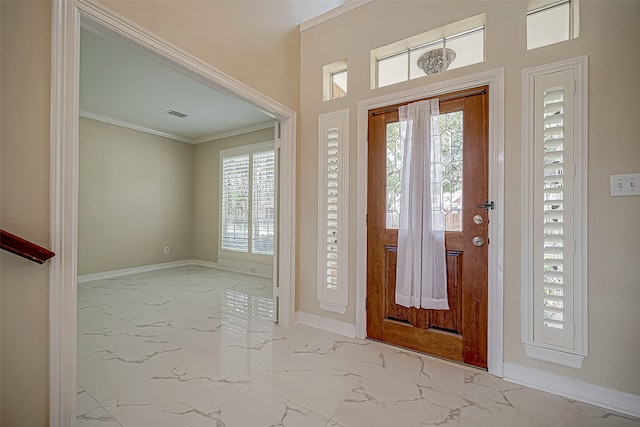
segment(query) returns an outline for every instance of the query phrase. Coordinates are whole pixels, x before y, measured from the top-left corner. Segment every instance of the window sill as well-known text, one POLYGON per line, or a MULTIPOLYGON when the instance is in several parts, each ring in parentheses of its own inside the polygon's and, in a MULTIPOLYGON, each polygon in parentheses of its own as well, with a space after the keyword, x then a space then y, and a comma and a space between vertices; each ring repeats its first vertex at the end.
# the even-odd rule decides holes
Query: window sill
POLYGON ((565 366, 571 367, 577 369, 581 369, 584 358, 583 355, 574 354, 529 344, 525 344, 525 348, 527 357, 565 366))

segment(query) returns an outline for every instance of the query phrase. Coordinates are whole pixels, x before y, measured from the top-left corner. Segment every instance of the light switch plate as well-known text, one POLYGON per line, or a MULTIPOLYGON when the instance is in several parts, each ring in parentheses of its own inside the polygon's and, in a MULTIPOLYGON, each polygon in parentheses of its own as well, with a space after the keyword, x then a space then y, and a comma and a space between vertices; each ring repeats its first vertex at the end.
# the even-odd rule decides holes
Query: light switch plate
POLYGON ((611 196, 627 196, 640 195, 640 174, 626 174, 622 175, 610 175, 610 186, 611 196))

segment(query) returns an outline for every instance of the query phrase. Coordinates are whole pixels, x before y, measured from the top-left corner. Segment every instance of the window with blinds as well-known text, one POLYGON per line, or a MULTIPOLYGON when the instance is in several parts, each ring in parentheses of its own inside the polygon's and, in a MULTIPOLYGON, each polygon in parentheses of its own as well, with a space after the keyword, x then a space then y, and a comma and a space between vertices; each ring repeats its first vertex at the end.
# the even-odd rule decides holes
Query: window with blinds
POLYGON ((581 366, 582 358, 559 356, 553 350, 582 356, 586 355, 586 129, 586 58, 524 71, 525 100, 523 169, 524 173, 523 210, 526 222, 523 241, 523 340, 527 346, 527 354, 532 357, 576 367, 581 366))
POLYGON ((347 220, 348 186, 347 168, 348 160, 348 110, 342 110, 338 112, 320 115, 319 120, 319 161, 318 196, 319 200, 318 237, 319 246, 318 255, 318 298, 321 309, 341 313, 345 313, 348 302, 348 272, 347 268, 348 244, 347 220))
POLYGON ((273 143, 263 143, 225 150, 220 151, 221 164, 220 239, 220 250, 230 252, 264 255, 273 255, 274 237, 275 168, 273 143))

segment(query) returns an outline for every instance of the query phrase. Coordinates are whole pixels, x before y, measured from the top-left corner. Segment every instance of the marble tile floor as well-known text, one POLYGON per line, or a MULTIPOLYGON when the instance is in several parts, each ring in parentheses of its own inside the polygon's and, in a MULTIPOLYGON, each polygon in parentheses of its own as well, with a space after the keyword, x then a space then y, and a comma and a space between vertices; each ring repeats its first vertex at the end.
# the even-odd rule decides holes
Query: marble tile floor
POLYGON ((374 342, 351 339, 302 325, 287 329, 272 323, 271 280, 198 266, 186 266, 139 274, 78 284, 78 377, 76 426, 167 427, 375 427, 445 426, 548 427, 615 427, 640 426, 640 420, 575 401, 507 382, 486 373, 374 342))

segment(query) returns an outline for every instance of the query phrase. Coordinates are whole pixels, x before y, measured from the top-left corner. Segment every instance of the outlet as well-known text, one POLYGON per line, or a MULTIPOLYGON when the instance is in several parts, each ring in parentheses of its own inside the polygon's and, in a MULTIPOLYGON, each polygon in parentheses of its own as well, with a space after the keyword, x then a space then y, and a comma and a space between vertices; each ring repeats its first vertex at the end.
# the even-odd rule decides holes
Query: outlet
POLYGON ((627 196, 640 195, 640 174, 626 174, 622 175, 610 175, 610 188, 611 196, 627 196))
POLYGON ((164 253, 167 254, 170 252, 170 248, 169 246, 165 246, 164 249, 164 253))

